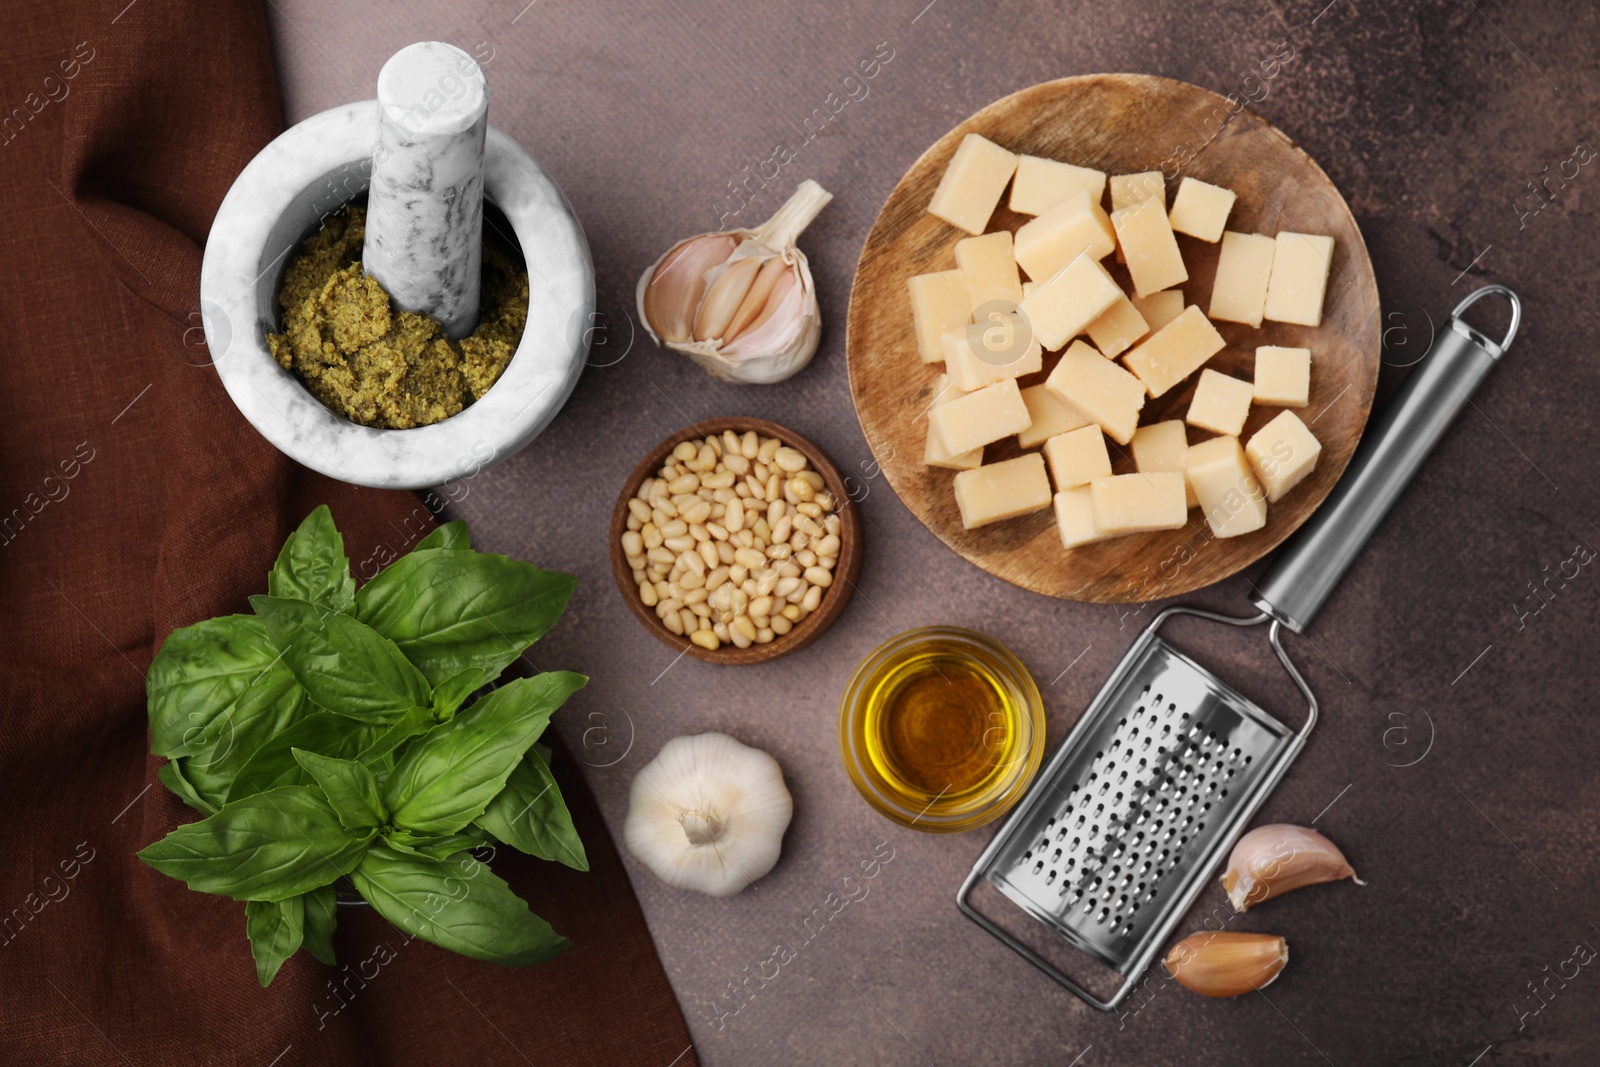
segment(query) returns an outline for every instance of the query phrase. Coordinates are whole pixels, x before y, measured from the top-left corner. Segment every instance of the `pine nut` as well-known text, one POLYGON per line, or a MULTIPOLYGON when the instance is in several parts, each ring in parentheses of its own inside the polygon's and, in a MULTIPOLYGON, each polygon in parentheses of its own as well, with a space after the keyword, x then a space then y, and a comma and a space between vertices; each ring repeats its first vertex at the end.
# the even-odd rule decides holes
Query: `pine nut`
POLYGON ((806 481, 797 476, 790 479, 785 488, 799 501, 811 501, 815 494, 813 487, 806 481))
POLYGON ((779 468, 792 474, 804 469, 807 463, 806 456, 793 448, 781 447, 774 454, 774 460, 779 468))
POLYGON ((765 596, 773 592, 781 577, 775 569, 768 568, 761 571, 757 577, 757 586, 758 594, 765 596))
MULTIPOLYGON (((704 574, 690 570, 683 574, 678 583, 679 587, 686 592, 693 590, 697 591, 703 589, 705 582, 704 574)), ((699 560, 699 556, 693 556, 694 559, 699 560)))
POLYGON ((631 498, 628 502, 628 506, 632 517, 637 519, 642 523, 651 519, 650 509, 647 503, 642 500, 635 498, 631 498))
POLYGON ((666 538, 663 542, 664 547, 676 553, 682 553, 692 550, 697 542, 686 533, 680 536, 666 538))
POLYGON ((737 562, 729 568, 729 581, 733 587, 737 587, 741 586, 748 576, 748 569, 746 565, 737 562))
POLYGON ((688 607, 700 604, 706 600, 708 595, 707 591, 703 586, 703 579, 701 585, 702 586, 688 589, 682 598, 684 605, 688 607))
POLYGON ((758 453, 758 458, 764 462, 770 462, 778 451, 782 446, 781 442, 774 438, 766 438, 762 440, 758 453))
POLYGON ((659 603, 659 598, 653 586, 648 583, 642 583, 639 587, 639 591, 641 602, 648 607, 653 607, 659 603))
POLYGON ((663 623, 670 632, 676 635, 682 635, 684 631, 683 625, 680 618, 676 614, 672 614, 663 618, 663 623))
POLYGON ((806 612, 815 611, 819 605, 823 590, 823 585, 813 585, 799 606, 806 612))
POLYGON ((781 599, 787 598, 803 584, 802 579, 795 577, 781 577, 774 588, 774 595, 781 599))
POLYGON ((749 604, 749 614, 756 617, 770 616, 772 610, 773 600, 770 596, 760 595, 751 600, 749 604))
POLYGON ((695 503, 690 505, 681 512, 683 518, 691 524, 704 524, 711 512, 711 503, 706 500, 699 500, 695 503))
POLYGON ((743 458, 752 460, 756 458, 759 452, 760 442, 758 435, 753 431, 747 431, 740 440, 740 451, 743 458))
POLYGON ((825 487, 825 481, 819 472, 809 469, 803 469, 795 474, 795 478, 807 483, 814 493, 822 491, 825 487))
POLYGON ((841 546, 840 538, 835 534, 829 533, 814 544, 815 552, 820 556, 837 556, 841 546))
POLYGON ((672 457, 680 462, 685 462, 694 458, 697 452, 695 444, 689 441, 684 441, 677 444, 673 450, 672 457))
POLYGON ((727 529, 718 523, 710 521, 707 525, 707 530, 716 541, 725 541, 729 538, 729 533, 727 529))
POLYGON ((800 620, 804 614, 799 605, 793 604, 789 604, 782 609, 778 617, 782 618, 792 623, 800 620))
POLYGON ((704 630, 696 630, 689 638, 696 645, 710 651, 716 651, 720 645, 718 638, 711 632, 704 630))
POLYGON ((771 629, 774 634, 780 636, 787 634, 792 629, 792 622, 788 618, 781 614, 771 618, 770 625, 771 629))
POLYGON ((764 644, 769 643, 774 639, 775 631, 770 626, 758 628, 755 640, 756 644, 764 644))
POLYGON ((760 570, 765 568, 766 562, 765 556, 751 548, 740 548, 735 551, 736 561, 751 570, 760 570))
POLYGON ((639 532, 629 531, 622 535, 621 543, 627 556, 632 557, 641 555, 643 551, 642 537, 639 532))
POLYGON ((725 452, 723 461, 728 470, 741 477, 747 474, 751 468, 750 460, 746 458, 741 454, 732 454, 725 452))
POLYGON ((690 524, 689 529, 690 535, 698 542, 710 541, 710 534, 708 529, 705 525, 699 524, 690 524))
POLYGON ((660 546, 662 539, 659 529, 653 522, 646 522, 640 531, 641 537, 641 543, 647 548, 653 549, 660 546))
POLYGON ((817 558, 815 552, 808 548, 795 553, 794 559, 800 565, 805 568, 811 568, 816 566, 817 558))
POLYGON ((700 486, 700 480, 697 474, 691 472, 669 482, 668 487, 669 493, 676 494, 692 493, 700 486))
POLYGON ((730 632, 743 635, 747 642, 753 642, 757 629, 750 618, 744 615, 740 615, 734 619, 730 625, 730 632))

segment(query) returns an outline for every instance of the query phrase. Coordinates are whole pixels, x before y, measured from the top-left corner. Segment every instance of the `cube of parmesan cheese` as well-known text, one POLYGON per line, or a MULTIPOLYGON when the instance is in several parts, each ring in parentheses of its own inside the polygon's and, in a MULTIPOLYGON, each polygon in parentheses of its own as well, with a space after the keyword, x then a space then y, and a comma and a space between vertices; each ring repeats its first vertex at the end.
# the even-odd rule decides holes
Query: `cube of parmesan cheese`
POLYGON ((971 234, 982 234, 1017 166, 1017 155, 978 135, 969 133, 962 140, 941 178, 928 207, 930 213, 971 234))
POLYGON ((1031 424, 1018 434, 1018 446, 1024 449, 1036 447, 1052 437, 1089 425, 1090 421, 1072 405, 1051 394, 1044 383, 1021 389, 1021 395, 1031 417, 1031 424))
POLYGON ((1259 327, 1262 321, 1276 245, 1274 238, 1263 235, 1227 231, 1222 236, 1209 313, 1213 320, 1237 322, 1259 327))
POLYGON ((1146 321, 1149 332, 1154 334, 1184 311, 1184 296, 1179 288, 1157 292, 1143 298, 1136 294, 1128 297, 1146 321))
POLYGON ((1016 213, 1038 216, 1046 213, 1076 191, 1085 191, 1098 206, 1103 196, 1107 178, 1104 172, 1030 155, 1021 155, 1019 159, 1011 189, 1009 208, 1016 213))
POLYGON ((932 408, 928 414, 929 432, 936 437, 938 445, 948 455, 959 455, 1017 433, 1029 426, 1030 417, 1015 380, 1007 379, 932 408))
POLYGON ((1113 212, 1119 211, 1151 199, 1159 199, 1165 211, 1165 183, 1163 173, 1158 170, 1125 175, 1115 175, 1108 178, 1113 212))
POLYGON ((1265 525, 1267 510, 1266 492, 1250 469, 1243 451, 1236 437, 1222 435, 1189 447, 1186 462, 1186 476, 1213 533, 1220 539, 1251 533, 1265 525))
POLYGON ((1180 184, 1169 215, 1172 230, 1215 244, 1222 235, 1227 218, 1237 197, 1230 189, 1217 186, 1185 176, 1180 184))
POLYGON ((1276 237, 1272 269, 1265 302, 1264 317, 1269 320, 1313 327, 1319 326, 1334 246, 1333 237, 1280 231, 1276 237))
POLYGON ((1145 401, 1145 389, 1136 378, 1114 362, 1107 360, 1091 346, 1076 340, 1063 354, 1044 384, 1052 395, 1076 408, 1119 444, 1128 445, 1137 426, 1138 415, 1145 401))
MULTIPOLYGON (((1168 420, 1139 427, 1130 444, 1136 468, 1140 473, 1174 472, 1182 474, 1186 472, 1188 446, 1185 425, 1181 420, 1168 420)), ((1198 504, 1192 488, 1186 484, 1186 506, 1193 508, 1198 504)))
POLYGON ((1197 306, 1190 306, 1169 323, 1125 355, 1124 364, 1142 381, 1152 397, 1159 397, 1180 383, 1225 346, 1225 341, 1197 306))
MULTIPOLYGON (((943 449, 940 439, 929 428, 926 434, 924 464, 929 466, 960 470, 974 468, 981 465, 983 453, 982 447, 957 455, 950 455, 943 449)), ((930 411, 934 408, 968 394, 951 384, 947 374, 940 374, 934 382, 928 407, 930 411)))
POLYGON ((1111 220, 1137 294, 1143 296, 1181 284, 1188 280, 1188 274, 1170 224, 1164 204, 1157 198, 1152 198, 1112 214, 1111 220))
POLYGON ((1116 475, 1094 479, 1089 485, 1096 529, 1102 536, 1114 536, 1184 527, 1188 521, 1183 475, 1174 472, 1116 475))
POLYGON ((998 301, 1013 309, 1023 298, 1011 231, 1000 230, 989 234, 961 239, 955 243, 954 256, 967 290, 973 314, 993 309, 986 306, 998 301))
POLYGON ((1124 296, 1087 326, 1085 331, 1094 345, 1106 358, 1114 359, 1150 331, 1150 327, 1136 306, 1124 296))
POLYGON ((1059 533, 1064 547, 1070 549, 1105 539, 1106 535, 1096 529, 1091 491, 1087 485, 1058 492, 1053 499, 1059 533))
POLYGON ((1274 504, 1314 471, 1321 449, 1320 442, 1293 412, 1285 410, 1252 435, 1245 447, 1245 453, 1253 470, 1265 489, 1268 501, 1274 504))
POLYGON ((1021 310, 1044 348, 1053 351, 1061 348, 1123 296, 1122 290, 1098 261, 1087 255, 1080 255, 1054 275, 1037 285, 1022 301, 1021 310))
POLYGON ((1094 479, 1112 475, 1112 468, 1103 433, 1097 425, 1090 425, 1052 437, 1045 442, 1043 452, 1057 491, 1087 484, 1094 479))
POLYGON ((1048 507, 1052 496, 1043 460, 1038 453, 1029 453, 1014 459, 959 472, 954 478, 954 490, 964 527, 969 530, 994 522, 1015 517, 1048 507))
POLYGON ((943 360, 942 334, 970 322, 972 309, 965 284, 959 269, 914 276, 907 280, 919 355, 924 363, 934 363, 943 360))
POLYGON ((1295 408, 1303 408, 1308 404, 1311 355, 1309 349, 1271 346, 1261 346, 1256 349, 1254 377, 1254 398, 1256 403, 1295 408))
POLYGON ((1186 418, 1189 424, 1218 434, 1236 436, 1241 433, 1247 420, 1254 393, 1254 386, 1250 383, 1206 368, 1201 373, 1186 418))
POLYGON ((946 370, 953 384, 970 392, 1003 379, 1013 379, 1042 370, 1042 348, 1020 313, 996 311, 987 321, 970 324, 947 333, 941 338, 946 370))
POLYGON ((1034 281, 1047 279, 1082 253, 1101 260, 1115 249, 1115 234, 1109 219, 1098 203, 1091 199, 1088 193, 1080 190, 1071 194, 1056 206, 1021 226, 1015 234, 1015 261, 1034 281))

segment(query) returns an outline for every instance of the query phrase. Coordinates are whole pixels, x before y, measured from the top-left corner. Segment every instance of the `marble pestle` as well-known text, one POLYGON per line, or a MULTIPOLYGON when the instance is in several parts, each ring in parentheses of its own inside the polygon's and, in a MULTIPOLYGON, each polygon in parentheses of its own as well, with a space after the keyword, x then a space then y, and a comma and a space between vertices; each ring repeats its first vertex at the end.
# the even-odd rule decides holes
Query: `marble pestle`
POLYGON ((383 65, 377 80, 378 135, 374 152, 363 255, 364 271, 382 285, 398 308, 427 314, 443 325, 450 339, 461 339, 477 325, 480 299, 484 153, 490 92, 485 76, 473 58, 457 47, 441 42, 420 42, 401 49, 383 65))

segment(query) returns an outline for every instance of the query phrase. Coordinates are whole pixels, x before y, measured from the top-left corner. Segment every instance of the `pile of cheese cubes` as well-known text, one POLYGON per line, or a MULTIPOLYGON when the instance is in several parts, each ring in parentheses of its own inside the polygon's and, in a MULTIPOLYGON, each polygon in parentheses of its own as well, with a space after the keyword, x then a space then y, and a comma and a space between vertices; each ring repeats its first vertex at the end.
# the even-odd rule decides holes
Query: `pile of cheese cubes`
POLYGON ((967 134, 948 166, 927 210, 973 236, 956 241, 953 269, 911 277, 908 288, 922 362, 944 364, 929 406, 925 463, 955 470, 954 495, 967 529, 1055 506, 1062 542, 1068 549, 1110 537, 1186 526, 1190 507, 1200 507, 1215 537, 1234 537, 1264 527, 1268 508, 1313 471, 1322 446, 1292 410, 1308 402, 1311 354, 1307 348, 1258 347, 1252 382, 1203 367, 1225 344, 1212 319, 1258 326, 1265 320, 1319 327, 1334 241, 1328 236, 1283 232, 1270 236, 1224 230, 1236 196, 1231 190, 1184 176, 1169 211, 1161 172, 1114 176, 1059 161, 1013 153, 976 134, 967 134), (1185 303, 1180 287, 1190 277, 1174 233, 1220 247, 1208 313, 1185 303), (1185 419, 1139 425, 1145 399, 1170 392, 1198 372, 1199 376, 1185 419), (1034 217, 1014 231, 983 232, 1008 185, 1011 211, 1034 217), (1239 439, 1253 403, 1286 408, 1243 443, 1239 439), (985 447, 1015 434, 1023 456, 985 465, 985 447), (1105 437, 1131 451, 1137 473, 1114 475, 1105 437), (1018 379, 1044 370, 1044 353, 1064 350, 1043 383, 1020 389, 1018 379), (1102 262, 1114 255, 1132 281, 1127 294, 1102 262), (1215 436, 1190 445, 1185 423, 1215 436), (1109 183, 1111 211, 1101 206, 1109 183))

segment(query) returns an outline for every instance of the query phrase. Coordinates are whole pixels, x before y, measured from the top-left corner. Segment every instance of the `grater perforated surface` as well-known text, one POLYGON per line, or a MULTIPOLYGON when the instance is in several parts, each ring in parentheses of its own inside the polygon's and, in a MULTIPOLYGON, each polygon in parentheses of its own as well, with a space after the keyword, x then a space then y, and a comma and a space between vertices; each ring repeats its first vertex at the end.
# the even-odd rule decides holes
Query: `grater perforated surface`
POLYGON ((1154 636, 1110 691, 1102 693, 1074 734, 1070 754, 1039 787, 1042 798, 995 856, 985 875, 993 886, 1073 944, 1122 972, 1135 960, 1160 921, 1207 869, 1215 851, 1226 843, 1230 818, 1271 774, 1280 752, 1294 741, 1294 732, 1162 639, 1154 636))

